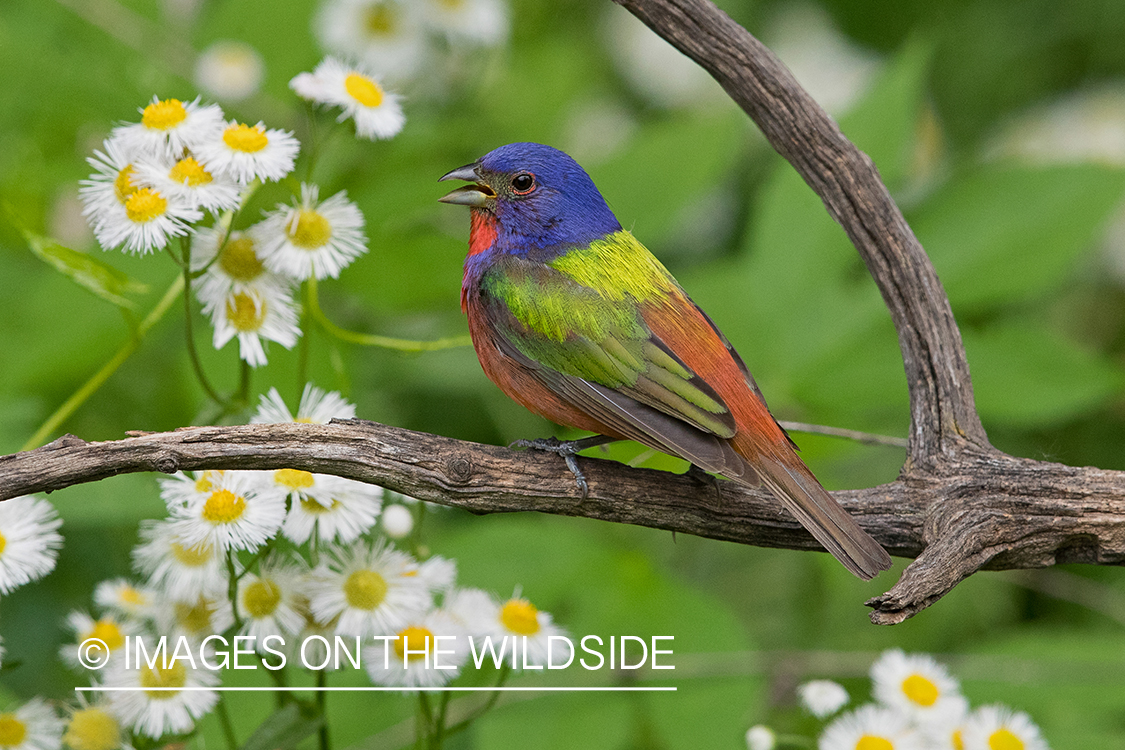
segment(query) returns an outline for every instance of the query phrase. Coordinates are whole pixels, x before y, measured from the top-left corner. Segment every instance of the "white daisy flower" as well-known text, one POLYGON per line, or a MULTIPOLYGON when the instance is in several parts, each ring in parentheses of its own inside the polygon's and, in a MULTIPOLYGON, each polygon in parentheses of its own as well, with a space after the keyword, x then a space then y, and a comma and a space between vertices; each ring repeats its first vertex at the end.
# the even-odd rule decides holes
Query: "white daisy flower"
POLYGON ((1040 731, 1026 713, 1013 711, 1005 706, 995 705, 980 708, 973 712, 965 723, 962 735, 964 750, 1048 750, 1048 745, 1041 735, 1040 731))
POLYGON ((175 599, 168 598, 162 601, 157 613, 156 620, 158 632, 169 634, 169 643, 173 646, 181 636, 186 637, 189 642, 198 646, 209 636, 225 632, 234 622, 233 610, 225 591, 207 595, 201 595, 192 600, 185 600, 182 596, 175 599))
POLYGON ((250 420, 250 424, 308 423, 317 424, 327 424, 333 419, 354 419, 357 409, 337 392, 327 392, 309 383, 305 386, 295 417, 289 410, 276 388, 271 388, 269 392, 261 397, 258 410, 250 420))
POLYGON ((300 145, 291 132, 275 129, 267 129, 262 121, 252 126, 232 120, 226 123, 216 136, 199 144, 191 150, 215 174, 227 175, 245 185, 255 179, 268 180, 279 180, 292 171, 300 145))
POLYGON ((777 741, 776 735, 770 728, 763 725, 754 725, 748 729, 745 737, 748 750, 772 750, 776 747, 777 741))
POLYGON ((396 632, 432 606, 432 595, 418 575, 404 575, 411 559, 404 553, 390 548, 381 540, 371 543, 361 541, 332 552, 330 561, 311 572, 307 578, 306 594, 309 598, 309 606, 316 620, 322 623, 336 621, 335 634, 364 637, 396 632))
MULTIPOLYGON (((295 608, 302 617, 302 626, 295 638, 286 641, 284 650, 288 652, 287 660, 305 666, 317 667, 334 672, 336 666, 330 644, 334 643, 335 629, 338 619, 321 622, 312 613, 308 596, 301 592, 295 599, 295 608)), ((298 586, 303 592, 307 591, 309 584, 307 572, 298 579, 298 586)), ((276 649, 277 644, 271 644, 276 649)))
POLYGON ((278 635, 285 639, 300 632, 306 623, 299 609, 298 573, 296 569, 278 565, 262 565, 257 575, 248 573, 240 580, 237 600, 239 613, 244 623, 242 634, 252 636, 259 651, 266 645, 265 638, 271 635, 278 635))
POLYGON ((414 4, 390 0, 329 0, 323 4, 315 22, 315 31, 323 48, 332 53, 350 59, 359 59, 380 75, 397 80, 407 79, 419 71, 426 56, 427 45, 424 29, 414 4))
POLYGON ((322 202, 318 202, 318 189, 316 185, 302 184, 300 201, 290 206, 280 204, 260 222, 262 243, 261 258, 267 267, 276 273, 301 280, 314 276, 318 279, 337 276, 350 262, 367 251, 363 213, 348 199, 345 190, 322 202))
POLYGON ((198 298, 203 300, 224 299, 241 292, 252 294, 260 287, 268 287, 286 295, 292 292, 293 282, 266 269, 259 256, 260 244, 253 226, 247 231, 231 231, 228 238, 222 227, 196 229, 190 262, 194 271, 204 271, 192 284, 198 298))
POLYGON ((123 577, 100 582, 95 588, 93 598, 95 603, 104 610, 120 614, 125 617, 139 620, 150 618, 155 614, 156 592, 145 586, 137 586, 123 577))
MULTIPOLYGON (((185 690, 181 688, 204 688, 216 686, 219 681, 218 675, 207 670, 194 668, 189 660, 181 659, 171 660, 171 653, 165 658, 156 657, 151 667, 147 663, 131 664, 126 670, 124 659, 110 665, 105 672, 104 685, 108 687, 139 687, 144 689, 113 691, 109 693, 108 702, 112 713, 136 733, 155 738, 168 734, 183 734, 192 730, 196 722, 213 708, 218 698, 217 692, 209 690, 185 690)), ((157 644, 150 638, 144 642, 146 654, 153 655, 157 644)))
POLYGON ((60 646, 59 654, 64 662, 75 669, 87 666, 79 657, 82 644, 91 639, 98 639, 103 645, 108 654, 104 653, 100 645, 96 645, 95 651, 92 655, 94 661, 110 658, 116 658, 123 653, 122 648, 126 645, 126 636, 137 635, 141 630, 135 622, 120 619, 114 614, 106 614, 96 620, 86 612, 74 610, 67 617, 67 626, 76 636, 76 641, 60 646))
POLYGON ((139 180, 145 185, 150 186, 169 199, 194 208, 202 208, 215 214, 239 206, 241 186, 228 176, 215 174, 188 152, 172 163, 143 160, 136 165, 139 180))
POLYGON ((239 342, 239 357, 255 368, 268 363, 262 339, 275 342, 288 349, 294 346, 301 333, 298 324, 298 313, 289 289, 269 284, 249 285, 221 296, 203 296, 215 292, 214 288, 200 287, 197 293, 203 305, 204 314, 210 315, 214 329, 213 344, 216 349, 221 349, 233 338, 237 337, 239 342))
POLYGON ((190 473, 178 472, 169 478, 160 478, 158 482, 160 486, 160 493, 168 509, 185 506, 199 499, 206 499, 212 490, 222 479, 226 472, 222 470, 206 470, 190 473))
POLYGON ((88 157, 87 162, 97 171, 89 179, 80 181, 79 197, 84 206, 82 213, 92 230, 102 222, 108 210, 116 205, 124 205, 128 198, 142 186, 138 180, 136 165, 138 154, 118 141, 111 138, 103 143, 104 152, 95 150, 93 157, 88 157))
POLYGON ((126 741, 123 729, 118 719, 107 708, 108 702, 87 705, 81 692, 79 694, 80 706, 69 710, 70 714, 62 740, 65 745, 73 750, 133 750, 126 741))
POLYGON ((179 539, 177 530, 170 521, 142 521, 139 532, 143 542, 133 549, 134 567, 149 578, 152 585, 162 591, 169 599, 193 602, 201 595, 209 595, 226 591, 227 577, 224 559, 215 545, 205 542, 193 545, 183 543, 179 539))
POLYGON ((905 655, 900 649, 892 649, 884 652, 870 669, 874 697, 879 703, 911 717, 920 724, 942 720, 948 713, 957 709, 957 703, 952 699, 960 694, 958 683, 949 674, 946 668, 926 654, 905 655))
POLYGON ((951 698, 951 707, 940 719, 928 722, 920 728, 928 750, 965 750, 963 738, 965 724, 969 716, 969 702, 962 696, 958 695, 951 698))
POLYGON ((367 673, 375 683, 386 686, 400 686, 406 688, 435 687, 447 684, 458 676, 470 653, 468 636, 455 620, 440 610, 433 610, 411 620, 410 624, 397 630, 391 638, 375 637, 375 645, 364 649, 363 660, 367 673))
POLYGON ((428 26, 444 35, 452 43, 465 43, 492 46, 504 43, 508 37, 510 24, 507 4, 502 0, 424 0, 422 7, 425 20, 428 26))
POLYGON ((194 71, 194 80, 199 89, 219 100, 230 101, 240 101, 254 95, 260 90, 265 74, 265 64, 260 54, 250 45, 242 41, 220 40, 207 47, 197 58, 194 71))
MULTIPOLYGON (((493 644, 498 648, 505 638, 515 638, 519 651, 529 664, 544 664, 548 656, 548 647, 551 636, 564 636, 566 631, 553 623, 551 615, 538 609, 527 599, 520 596, 518 592, 505 602, 499 603, 489 595, 487 603, 471 590, 455 592, 451 602, 447 605, 456 616, 465 620, 468 630, 479 639, 490 637, 493 644)), ((521 661, 517 657, 513 665, 518 667, 521 661)))
POLYGON ((395 503, 384 506, 382 513, 382 525, 384 533, 390 538, 396 540, 405 538, 412 532, 414 525, 414 515, 410 510, 400 503, 395 503))
POLYGON ((404 575, 417 576, 426 586, 430 590, 435 593, 448 591, 454 584, 457 571, 456 562, 439 555, 435 555, 420 563, 410 559, 404 570, 404 575))
POLYGON ((373 527, 380 513, 382 488, 372 485, 327 475, 318 475, 286 469, 274 473, 275 481, 287 483, 294 489, 290 494, 290 507, 281 532, 296 544, 302 544, 315 534, 320 542, 337 542, 348 545, 373 527), (295 480, 300 480, 303 486, 297 489, 295 480))
POLYGON ((885 707, 869 704, 840 716, 826 727, 818 742, 818 750, 924 750, 919 737, 912 729, 907 715, 885 707))
POLYGON ((62 525, 52 504, 46 500, 30 496, 19 496, 0 503, 0 594, 6 595, 20 586, 43 577, 54 569, 63 538, 56 530, 62 525))
POLYGON ((314 102, 338 106, 344 109, 337 119, 340 123, 350 117, 354 119, 357 136, 374 140, 391 138, 402 130, 405 120, 398 96, 385 90, 380 84, 374 72, 361 65, 349 65, 336 58, 327 57, 310 73, 301 73, 290 81, 290 87, 301 97, 314 102))
POLYGON ((138 110, 143 115, 140 123, 127 124, 115 129, 112 137, 136 153, 178 159, 185 148, 190 150, 199 144, 214 138, 222 126, 223 116, 221 108, 216 104, 201 105, 198 96, 194 101, 186 103, 176 99, 161 100, 154 95, 152 103, 138 110))
POLYGON ((800 685, 797 689, 798 696, 804 708, 818 718, 824 718, 835 713, 848 703, 849 696, 845 688, 840 684, 830 680, 813 680, 800 685))
POLYGON ((172 529, 176 533, 178 542, 187 549, 206 544, 221 552, 229 549, 254 550, 277 532, 285 517, 285 501, 280 496, 257 492, 250 477, 241 472, 227 472, 212 483, 205 497, 192 498, 186 505, 170 507, 172 529))
POLYGON ((61 746, 61 739, 63 732, 63 723, 56 715, 53 709, 40 698, 34 697, 15 710, 0 712, 0 747, 4 750, 58 750, 61 746))
POLYGON ((202 219, 203 213, 189 203, 164 194, 152 187, 141 186, 133 190, 123 202, 105 206, 92 227, 98 243, 105 249, 120 247, 125 251, 142 255, 165 248, 169 238, 186 235, 190 230, 190 225, 202 219))

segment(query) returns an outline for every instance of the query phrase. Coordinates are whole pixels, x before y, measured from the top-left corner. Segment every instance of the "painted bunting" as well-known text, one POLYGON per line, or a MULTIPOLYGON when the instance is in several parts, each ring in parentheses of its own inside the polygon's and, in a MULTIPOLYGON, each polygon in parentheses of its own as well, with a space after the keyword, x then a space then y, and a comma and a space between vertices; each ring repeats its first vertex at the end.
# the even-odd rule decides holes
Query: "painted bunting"
POLYGON ((685 459, 701 468, 749 487, 764 483, 819 542, 857 576, 869 579, 892 564, 889 555, 823 488, 796 454, 794 444, 769 412, 758 386, 734 348, 665 268, 630 232, 624 230, 585 171, 569 155, 545 145, 515 142, 439 178, 470 181, 439 200, 471 207, 471 231, 460 297, 476 352, 486 375, 516 402, 556 423, 596 433, 596 438, 556 447, 586 489, 573 457, 576 448, 625 438, 685 459))

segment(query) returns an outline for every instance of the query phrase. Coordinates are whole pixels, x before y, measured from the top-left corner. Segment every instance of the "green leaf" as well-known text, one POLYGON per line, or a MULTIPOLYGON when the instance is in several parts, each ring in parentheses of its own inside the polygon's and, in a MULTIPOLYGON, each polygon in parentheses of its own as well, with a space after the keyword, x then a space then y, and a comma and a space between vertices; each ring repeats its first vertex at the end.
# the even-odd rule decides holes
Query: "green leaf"
POLYGON ((137 305, 124 295, 130 294, 142 294, 148 290, 148 286, 105 264, 90 255, 67 248, 49 238, 19 227, 34 254, 63 274, 101 298, 119 307, 135 310, 137 305))
POLYGON ((977 406, 983 420, 999 422, 1022 427, 1040 427, 1066 421, 1096 408, 1119 392, 1125 383, 1125 373, 1100 357, 1059 336, 1020 324, 997 325, 985 331, 963 330, 963 337, 971 369, 977 406))
POLYGON ((1125 188, 1125 171, 1094 165, 1043 167, 1020 167, 1000 165, 975 172, 950 182, 908 218, 931 258, 956 311, 973 310, 1042 293, 1060 285, 1079 254, 1089 248, 1096 234, 1120 204, 1125 188))
POLYGON ((244 744, 240 750, 288 750, 320 729, 324 722, 324 718, 314 706, 298 703, 290 703, 275 712, 264 722, 259 727, 244 744))

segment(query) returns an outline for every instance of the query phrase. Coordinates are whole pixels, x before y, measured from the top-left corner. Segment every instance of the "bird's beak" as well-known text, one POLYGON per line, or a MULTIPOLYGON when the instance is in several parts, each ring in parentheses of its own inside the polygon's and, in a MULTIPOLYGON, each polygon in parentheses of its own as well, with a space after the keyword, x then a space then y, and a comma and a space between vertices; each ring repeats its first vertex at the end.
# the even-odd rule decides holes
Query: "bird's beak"
POLYGON ((474 183, 456 189, 439 199, 440 202, 477 207, 483 207, 491 200, 496 198, 496 192, 489 186, 482 181, 477 171, 479 165, 474 163, 453 170, 442 176, 439 181, 455 179, 464 180, 474 183))

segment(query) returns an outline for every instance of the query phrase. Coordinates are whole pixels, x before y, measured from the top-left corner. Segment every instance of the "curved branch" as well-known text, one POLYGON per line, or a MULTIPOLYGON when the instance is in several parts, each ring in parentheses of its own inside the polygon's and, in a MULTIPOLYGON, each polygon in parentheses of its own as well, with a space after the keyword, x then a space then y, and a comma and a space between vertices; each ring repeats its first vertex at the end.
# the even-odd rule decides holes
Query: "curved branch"
POLYGON ((910 462, 923 464, 955 449, 966 439, 980 446, 989 445, 975 408, 967 361, 947 297, 930 261, 882 182, 871 160, 842 134, 836 124, 799 84, 777 56, 708 0, 614 0, 708 71, 760 128, 767 139, 821 198, 831 216, 844 228, 878 285, 894 321, 904 359, 911 404, 910 462))

